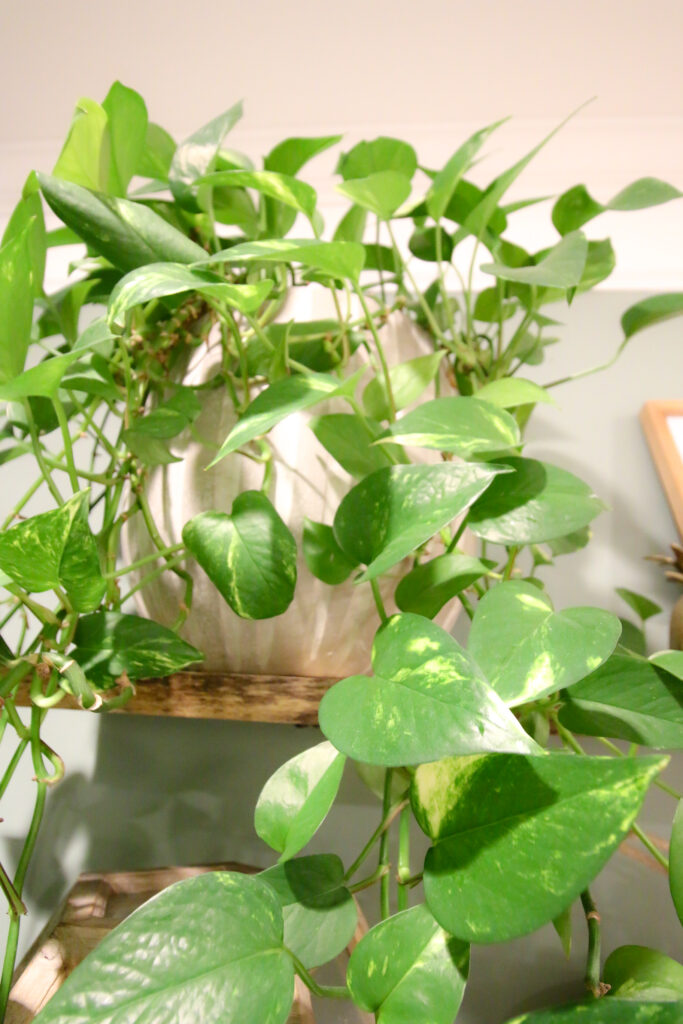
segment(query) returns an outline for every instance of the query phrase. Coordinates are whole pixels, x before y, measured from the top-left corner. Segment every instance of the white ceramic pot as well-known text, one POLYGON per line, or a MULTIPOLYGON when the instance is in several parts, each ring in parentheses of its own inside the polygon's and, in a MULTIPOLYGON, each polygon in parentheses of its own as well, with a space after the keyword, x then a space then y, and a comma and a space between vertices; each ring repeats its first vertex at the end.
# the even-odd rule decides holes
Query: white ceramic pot
MULTIPOLYGON (((272 675, 316 675, 341 677, 368 670, 372 640, 379 621, 369 584, 328 586, 310 573, 300 552, 296 595, 287 612, 273 619, 254 621, 239 618, 222 598, 204 572, 190 559, 186 565, 194 580, 193 608, 181 631, 185 638, 205 653, 204 669, 272 675)), ((349 409, 338 398, 321 404, 311 411, 290 415, 267 435, 275 459, 270 499, 294 536, 300 551, 304 517, 330 525, 339 502, 355 481, 330 458, 307 425, 312 415, 349 409)), ((229 512, 239 492, 262 487, 263 466, 235 452, 207 471, 214 452, 186 436, 173 443, 173 452, 183 460, 151 471, 148 480, 148 500, 161 535, 169 545, 180 541, 184 524, 199 512, 210 510, 229 512)), ((185 587, 174 574, 166 572, 139 592, 137 599, 140 612, 166 625, 176 618, 185 587)), ((395 313, 381 331, 389 365, 430 352, 430 342, 403 316, 395 313)), ((198 435, 221 445, 236 420, 229 394, 220 389, 203 392, 203 409, 195 424, 198 435)), ((142 518, 134 516, 127 525, 124 538, 124 556, 129 563, 153 552, 142 518)), ((221 356, 215 348, 205 347, 193 361, 184 382, 198 384, 214 375, 221 356)), ((397 611, 392 595, 398 580, 411 565, 408 559, 379 582, 388 613, 397 611)), ((436 621, 450 629, 458 613, 454 606, 436 621)), ((420 452, 426 461, 438 460, 438 453, 420 452)))

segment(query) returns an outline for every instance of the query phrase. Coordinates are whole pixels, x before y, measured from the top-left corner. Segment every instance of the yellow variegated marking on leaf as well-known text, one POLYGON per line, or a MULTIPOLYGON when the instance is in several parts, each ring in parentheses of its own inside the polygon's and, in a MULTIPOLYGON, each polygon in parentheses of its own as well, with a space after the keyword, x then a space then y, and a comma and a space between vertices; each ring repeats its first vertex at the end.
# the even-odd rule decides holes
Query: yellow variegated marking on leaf
POLYGON ((420 804, 426 815, 430 834, 434 836, 439 834, 441 824, 453 808, 458 792, 462 794, 468 787, 470 781, 478 769, 478 762, 488 754, 477 754, 460 757, 449 758, 419 766, 416 772, 415 779, 420 804))

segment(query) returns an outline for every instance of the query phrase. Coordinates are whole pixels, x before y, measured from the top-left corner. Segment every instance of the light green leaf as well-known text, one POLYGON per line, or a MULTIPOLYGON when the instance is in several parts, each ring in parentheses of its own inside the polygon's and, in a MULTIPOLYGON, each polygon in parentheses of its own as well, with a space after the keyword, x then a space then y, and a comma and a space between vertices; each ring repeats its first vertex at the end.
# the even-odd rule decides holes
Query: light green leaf
POLYGON ((166 401, 161 403, 145 415, 133 421, 138 432, 156 438, 168 440, 177 436, 190 424, 195 420, 202 410, 202 406, 193 389, 189 387, 179 387, 173 396, 166 401))
MULTIPOLYGON (((497 324, 500 320, 505 321, 514 315, 518 308, 516 299, 505 301, 497 285, 485 289, 477 294, 472 315, 475 319, 483 322, 497 324)), ((516 378, 502 378, 502 380, 513 380, 516 378)), ((495 381, 490 383, 499 383, 495 381)))
POLYGON ((616 195, 606 204, 605 209, 617 211, 632 211, 656 206, 681 197, 683 193, 668 183, 659 179, 651 177, 646 177, 637 180, 626 187, 616 195))
POLYGON ((459 182, 472 164, 474 157, 493 131, 503 123, 504 119, 492 124, 475 133, 460 146, 442 169, 436 175, 426 196, 426 204, 429 215, 437 221, 444 215, 459 182))
MULTIPOLYGON (((111 87, 102 105, 107 116, 109 137, 111 147, 108 186, 105 190, 124 197, 131 179, 138 170, 146 145, 148 122, 147 110, 144 100, 140 94, 116 80, 111 87)), ((88 182, 78 182, 87 186, 88 182)))
POLYGON ((26 232, 26 242, 28 250, 34 298, 42 294, 46 257, 47 240, 41 199, 38 191, 32 191, 33 187, 38 188, 37 178, 32 171, 25 186, 23 197, 16 206, 7 224, 0 243, 0 251, 9 243, 26 232))
POLYGON ((673 675, 680 680, 683 680, 683 652, 676 650, 665 650, 651 655, 649 660, 653 664, 673 675))
POLYGON ((358 563, 349 560, 336 542, 332 528, 327 525, 305 518, 302 539, 302 549, 307 567, 314 576, 327 584, 336 585, 347 579, 358 563))
POLYGON ((357 924, 357 909, 353 898, 344 883, 344 867, 338 856, 325 854, 292 859, 261 872, 259 877, 274 889, 283 912, 284 924, 284 944, 309 970, 330 961, 343 952, 353 937, 357 924))
POLYGON ((267 497, 260 491, 245 491, 238 495, 229 514, 213 511, 198 514, 185 524, 182 540, 236 614, 246 619, 264 619, 283 614, 293 599, 297 576, 296 565, 297 552, 295 539, 267 497))
POLYGON ((452 1024, 463 998, 469 965, 469 946, 452 938, 438 925, 427 907, 423 904, 397 914, 373 927, 361 940, 352 953, 347 970, 347 982, 354 1002, 363 1009, 374 1013, 379 1024, 452 1024))
POLYGON ((285 861, 296 855, 310 840, 325 819, 333 803, 340 785, 346 758, 328 742, 324 741, 290 759, 273 774, 262 790, 257 802, 254 821, 257 834, 272 848, 281 854, 280 861, 285 861))
POLYGON ((611 986, 609 998, 662 1002, 683 1001, 683 965, 663 953, 642 946, 632 945, 625 945, 614 950, 606 960, 602 974, 603 980, 611 986))
POLYGON ((571 906, 569 906, 558 915, 552 922, 554 928, 560 940, 565 956, 568 960, 571 954, 572 942, 572 925, 571 906))
POLYGON ((604 506, 585 483, 569 472, 547 463, 521 458, 505 458, 497 460, 499 464, 513 470, 513 475, 500 476, 471 509, 468 522, 473 533, 489 541, 509 545, 540 543, 569 534, 587 525, 603 510, 604 506))
POLYGON ((213 170, 222 141, 242 116, 242 103, 238 103, 206 124, 177 146, 169 169, 168 178, 172 193, 179 204, 187 209, 195 211, 201 208, 197 200, 196 191, 193 187, 197 179, 213 170))
POLYGON ((19 401, 23 398, 41 396, 49 399, 56 395, 63 377, 66 372, 72 364, 82 357, 83 351, 76 350, 63 355, 50 357, 37 365, 21 373, 8 383, 0 384, 0 400, 13 401, 19 401))
POLYGON ((204 253, 203 258, 195 261, 197 265, 221 262, 240 264, 248 264, 254 262, 275 262, 280 263, 297 262, 336 278, 349 279, 353 282, 357 282, 364 263, 365 253, 363 246, 352 242, 327 242, 310 239, 272 239, 265 241, 259 241, 242 243, 208 257, 204 253))
POLYGON ((379 437, 383 428, 373 420, 361 417, 354 413, 333 413, 312 418, 309 425, 315 436, 329 453, 350 475, 359 479, 376 470, 391 464, 389 457, 382 449, 371 444, 379 437))
POLYGON ((145 145, 137 167, 135 173, 141 176, 160 180, 165 183, 168 179, 169 173, 176 147, 174 140, 162 127, 150 121, 146 127, 145 145))
POLYGON ((529 1013, 508 1022, 508 1024, 679 1024, 680 1019, 679 1008, 671 1003, 626 1003, 619 1000, 601 999, 560 1008, 529 1013))
POLYGON ((146 264, 164 261, 191 263, 203 260, 207 253, 147 206, 127 200, 94 192, 73 183, 39 174, 41 188, 48 204, 67 226, 73 229, 85 243, 124 272, 146 264))
POLYGON ((345 181, 358 178, 365 178, 373 174, 386 171, 398 172, 410 180, 417 169, 418 163, 417 156, 412 146, 400 140, 388 137, 379 137, 373 140, 359 142, 348 153, 341 155, 337 169, 345 181))
POLYGON ((491 483, 500 469, 483 464, 461 464, 444 463, 433 465, 400 465, 377 470, 352 488, 339 505, 333 525, 336 540, 349 558, 368 567, 358 581, 370 580, 386 571, 417 548, 468 508, 491 483))
POLYGON ((622 314, 621 325, 626 339, 630 339, 635 334, 651 326, 683 314, 683 292, 654 295, 631 306, 622 314))
POLYGON ((110 611, 104 611, 81 617, 74 637, 75 649, 70 653, 93 683, 108 683, 125 673, 131 681, 155 677, 165 677, 203 659, 201 652, 181 639, 172 630, 146 618, 110 611))
POLYGON ((358 206, 352 205, 344 215, 337 226, 333 237, 334 241, 345 241, 358 243, 362 243, 364 237, 368 211, 358 206))
POLYGON ((558 916, 594 878, 628 832, 640 808, 649 783, 667 763, 667 758, 597 758, 555 753, 532 757, 494 753, 477 757, 451 758, 418 767, 413 782, 412 805, 421 828, 435 841, 425 860, 424 881, 426 902, 441 925, 453 935, 477 943, 502 942, 530 932, 558 916))
POLYGON ((474 397, 504 409, 517 407, 521 405, 542 403, 547 404, 556 404, 555 401, 547 390, 532 382, 521 378, 503 378, 488 382, 475 393, 474 397))
POLYGON ((625 739, 657 749, 683 749, 683 682, 662 668, 639 657, 617 651, 606 663, 585 679, 572 687, 565 696, 566 702, 560 713, 560 720, 567 728, 585 735, 598 735, 625 739))
POLYGON ((464 458, 471 458, 478 454, 501 452, 520 444, 521 439, 518 425, 511 414, 492 404, 478 398, 457 396, 448 396, 427 401, 392 424, 379 442, 420 447, 454 453, 464 458))
POLYGON ((395 601, 401 611, 419 614, 432 619, 447 602, 495 567, 495 561, 483 561, 467 555, 456 553, 446 553, 416 566, 400 580, 395 593, 395 601))
POLYGON ((498 696, 491 690, 475 662, 445 630, 419 615, 401 614, 391 617, 376 635, 372 652, 373 677, 353 676, 336 683, 324 696, 319 709, 320 728, 336 747, 355 760, 389 767, 416 764, 435 760, 449 753, 470 753, 502 749, 527 753, 539 750, 498 696))
POLYGON ((583 274, 588 253, 588 241, 581 231, 577 231, 567 235, 555 246, 534 266, 514 268, 500 263, 481 264, 481 270, 503 280, 519 282, 536 286, 566 289, 578 286, 583 274))
POLYGON ((173 455, 166 444, 158 438, 153 437, 136 427, 130 427, 122 431, 121 439, 133 455, 145 466, 169 465, 175 462, 181 461, 181 459, 173 455))
POLYGON ((679 803, 673 822, 669 852, 669 882, 672 899, 679 919, 683 925, 683 799, 679 803))
POLYGON ((71 124, 68 135, 53 171, 54 177, 91 189, 103 192, 108 191, 110 159, 110 140, 107 114, 101 105, 89 98, 83 98, 78 101, 71 124))
POLYGON ((477 606, 468 639, 468 649, 483 671, 490 685, 509 706, 515 706, 570 686, 587 676, 605 662, 615 649, 622 628, 617 617, 597 608, 581 607, 555 612, 548 596, 531 584, 523 581, 510 580, 502 582, 486 593, 477 606))
POLYGON ((275 146, 264 159, 264 168, 268 171, 273 171, 294 177, 304 165, 316 155, 341 141, 342 135, 333 136, 311 137, 292 137, 284 140, 275 146))
POLYGON ((570 189, 558 198, 553 207, 552 214, 552 222, 560 234, 564 235, 577 230, 604 211, 604 206, 592 198, 584 185, 577 185, 570 189))
POLYGON ((645 596, 623 587, 621 588, 616 588, 616 592, 643 621, 646 621, 654 615, 661 613, 662 609, 659 605, 645 596))
MULTIPOLYGON (((446 351, 441 350, 419 357, 389 367, 389 377, 395 410, 399 411, 414 403, 435 378, 446 351)), ((367 414, 375 420, 389 419, 391 414, 383 373, 373 378, 365 388, 362 397, 363 406, 367 414)))
POLYGON ((373 213, 381 220, 389 220, 396 211, 407 199, 411 190, 410 179, 398 171, 386 170, 377 172, 364 178, 354 178, 336 186, 336 190, 349 199, 356 205, 373 213))
POLYGON ((32 320, 34 285, 30 248, 30 237, 31 227, 30 222, 20 234, 9 240, 0 250, 0 308, 2 312, 0 319, 0 383, 7 383, 23 371, 29 344, 32 320))
POLYGON ((244 1024, 248 1021, 263 1024, 284 1024, 290 1011, 294 989, 293 963, 283 946, 283 915, 275 892, 260 878, 239 873, 211 872, 177 882, 143 905, 100 941, 96 948, 71 974, 36 1019, 36 1024, 133 1024, 144 1019, 160 1024, 177 1024, 181 1021, 201 1020, 202 1024, 244 1024))
POLYGON ((111 293, 108 311, 108 322, 111 328, 122 330, 125 325, 125 316, 128 310, 156 298, 192 291, 221 301, 243 313, 253 312, 261 305, 273 287, 273 281, 267 279, 251 284, 232 284, 213 272, 191 268, 181 263, 151 263, 132 271, 119 281, 111 293))
POLYGON ((309 185, 292 177, 271 171, 256 171, 231 170, 214 172, 198 179, 196 184, 204 184, 213 187, 240 188, 252 188, 304 214, 311 220, 315 211, 317 199, 315 190, 309 185))

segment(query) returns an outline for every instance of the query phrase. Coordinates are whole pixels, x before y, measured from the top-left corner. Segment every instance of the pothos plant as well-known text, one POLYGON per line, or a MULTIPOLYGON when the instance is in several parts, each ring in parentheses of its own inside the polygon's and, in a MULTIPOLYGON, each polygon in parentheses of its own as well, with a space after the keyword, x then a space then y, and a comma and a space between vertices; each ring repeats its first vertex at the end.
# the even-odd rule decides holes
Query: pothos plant
MULTIPOLYGON (((131 916, 78 968, 39 1016, 39 1021, 286 1021, 297 974, 317 996, 352 1000, 384 1023, 449 1024, 456 1016, 467 979, 470 943, 504 942, 553 921, 567 944, 569 907, 580 898, 588 926, 587 1002, 522 1018, 531 1021, 674 1021, 683 991, 680 966, 660 952, 623 946, 602 967, 599 918, 588 886, 631 829, 669 871, 673 902, 683 916, 683 818, 676 816, 668 861, 635 821, 651 783, 680 798, 658 775, 668 758, 638 751, 683 747, 683 654, 668 651, 648 658, 620 644, 621 622, 606 610, 584 607, 555 611, 538 572, 584 543, 602 503, 576 475, 523 454, 523 429, 536 403, 550 401, 549 390, 523 378, 523 367, 540 363, 558 322, 546 311, 605 280, 615 263, 609 240, 589 240, 581 228, 605 210, 632 210, 674 199, 678 190, 656 179, 641 179, 604 204, 579 185, 553 202, 554 246, 533 254, 511 240, 509 226, 526 202, 504 202, 509 188, 542 144, 482 189, 469 175, 495 124, 470 137, 438 172, 421 166, 411 145, 388 137, 359 143, 339 158, 340 192, 351 204, 327 240, 314 189, 297 176, 308 160, 339 142, 339 137, 285 139, 257 166, 223 142, 242 112, 236 105, 178 145, 149 118, 141 96, 116 82, 102 104, 82 100, 52 175, 30 175, 0 248, 0 397, 7 403, 1 460, 34 459, 36 480, 11 510, 0 536, 0 564, 7 608, 1 627, 20 624, 2 645, 2 731, 12 748, 0 789, 4 792, 26 751, 35 769, 36 807, 17 867, 0 873, 11 921, 0 996, 5 1009, 14 963, 25 879, 49 788, 62 778, 62 761, 40 736, 46 713, 68 693, 99 714, 133 699, 135 683, 201 661, 201 653, 180 637, 192 600, 191 558, 195 558, 236 613, 250 619, 278 615, 295 599, 297 545, 303 544, 308 570, 331 586, 350 577, 373 590, 378 615, 371 674, 340 679, 325 696, 318 712, 325 740, 286 763, 265 785, 256 808, 255 829, 280 859, 258 876, 214 872, 173 886, 131 916), (263 487, 192 518, 175 544, 165 542, 145 492, 150 469, 171 459, 177 439, 195 431, 204 392, 222 388, 238 419, 213 461, 250 457, 264 463, 263 487), (318 440, 353 479, 330 523, 310 523, 305 538, 295 538, 272 503, 268 437, 273 426, 333 395, 347 405, 318 440), (381 781, 379 825, 347 866, 335 854, 300 856, 334 802, 347 759, 381 781), (351 956, 345 986, 325 987, 311 972, 344 949, 356 926, 354 891, 377 885, 380 918, 351 956), (162 573, 173 573, 185 587, 172 629, 131 613, 130 598, 162 573), (419 323, 433 340, 432 356, 388 364, 381 329, 396 308, 419 323), (323 323, 276 320, 289 293, 304 288, 326 288, 337 313, 323 323), (77 243, 86 247, 64 289, 47 295, 43 285, 47 249, 77 243), (181 376, 188 356, 211 335, 223 353, 212 379, 190 387, 181 376), (119 561, 121 531, 132 516, 143 520, 154 551, 131 565, 119 561), (466 648, 432 621, 453 600, 471 621, 466 648), (378 580, 408 558, 394 595, 399 613, 387 615, 378 580), (413 818, 431 842, 422 864, 410 852, 413 818), (577 735, 598 737, 609 756, 587 756, 577 735), (477 558, 459 548, 466 527, 481 543, 477 558), (27 721, 16 710, 20 688, 31 697, 27 721), (45 231, 43 199, 62 224, 45 231), (491 277, 489 288, 472 287, 476 267, 491 277), (425 448, 442 456, 429 464, 414 456, 425 448), (32 514, 34 495, 52 507, 32 514), (390 836, 397 830, 398 855, 392 863, 390 836), (419 401, 430 383, 437 397, 419 401)), ((623 345, 642 328, 683 310, 683 296, 653 296, 625 311, 623 345)))

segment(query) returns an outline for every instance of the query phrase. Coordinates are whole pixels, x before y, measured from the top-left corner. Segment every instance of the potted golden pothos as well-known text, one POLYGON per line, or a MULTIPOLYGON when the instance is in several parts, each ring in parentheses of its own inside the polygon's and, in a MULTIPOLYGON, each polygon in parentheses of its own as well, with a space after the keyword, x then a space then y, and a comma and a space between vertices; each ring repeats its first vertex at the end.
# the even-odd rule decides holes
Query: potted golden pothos
MULTIPOLYGON (((683 747, 683 654, 669 651, 648 658, 625 647, 618 618, 598 608, 554 609, 538 569, 585 544, 603 503, 574 473, 524 455, 523 427, 550 391, 524 377, 554 339, 553 303, 570 300, 607 278, 615 263, 610 241, 589 239, 582 228, 605 210, 631 210, 676 199, 677 189, 656 179, 640 179, 603 204, 578 185, 553 202, 554 247, 531 253, 511 239, 515 212, 526 204, 505 196, 542 143, 482 189, 469 175, 495 125, 474 134, 437 171, 422 167, 410 144, 382 136, 341 154, 337 169, 348 208, 332 232, 325 229, 314 189, 298 176, 308 161, 340 138, 287 138, 257 166, 224 144, 242 109, 234 106, 179 145, 149 118, 141 96, 116 82, 102 104, 82 100, 53 174, 31 175, 4 235, 0 261, 0 396, 6 404, 3 461, 28 453, 35 459, 37 482, 15 505, 0 537, 0 569, 8 607, 2 627, 24 623, 2 646, 2 730, 15 744, 3 787, 26 750, 34 760, 37 805, 18 867, 0 875, 11 917, 1 1001, 7 1001, 23 904, 22 889, 49 786, 60 780, 61 761, 40 736, 45 714, 68 692, 87 709, 105 711, 134 698, 135 683, 200 662, 207 642, 211 664, 244 671, 341 676, 319 706, 324 740, 287 763, 266 783, 254 814, 256 829, 280 860, 259 876, 215 872, 175 885, 128 918, 73 974, 39 1017, 40 1022, 286 1021, 296 974, 320 997, 350 1000, 385 1024, 451 1024, 467 982, 470 944, 505 942, 553 920, 566 943, 568 908, 580 899, 588 925, 587 1000, 523 1017, 538 1024, 582 1021, 674 1023, 682 993, 680 966, 660 951, 617 948, 602 969, 599 917, 588 886, 631 829, 668 869, 676 912, 683 915, 683 819, 676 815, 668 861, 635 822, 647 792, 668 760, 658 750, 683 747), (299 855, 330 811, 348 760, 381 784, 379 826, 347 866, 335 855, 299 855), (355 927, 354 892, 377 885, 380 919, 354 950, 343 986, 323 985, 312 972, 343 949, 355 927), (85 244, 63 291, 47 295, 42 282, 49 247, 85 244), (329 298, 329 316, 311 321, 296 316, 297 297, 314 289, 329 298), (465 648, 446 631, 455 608, 471 621, 465 648), (29 682, 32 705, 28 725, 15 709, 17 689, 29 682), (430 841, 426 858, 410 854, 412 821, 430 841), (589 757, 577 736, 597 736, 610 754, 589 757), (26 504, 41 490, 50 510, 25 517, 26 504), (490 287, 473 290, 471 267, 490 275, 490 287), (43 201, 61 223, 46 233, 43 201), (623 749, 612 741, 627 740, 655 753, 623 749)), ((673 293, 646 299, 623 314, 623 346, 642 329, 683 310, 683 297, 673 293)))

